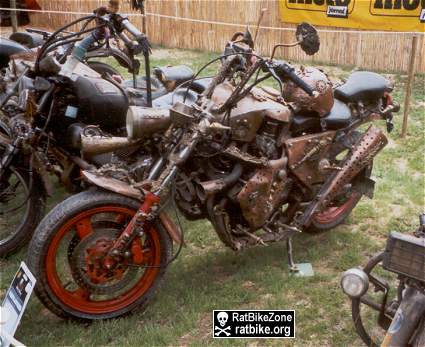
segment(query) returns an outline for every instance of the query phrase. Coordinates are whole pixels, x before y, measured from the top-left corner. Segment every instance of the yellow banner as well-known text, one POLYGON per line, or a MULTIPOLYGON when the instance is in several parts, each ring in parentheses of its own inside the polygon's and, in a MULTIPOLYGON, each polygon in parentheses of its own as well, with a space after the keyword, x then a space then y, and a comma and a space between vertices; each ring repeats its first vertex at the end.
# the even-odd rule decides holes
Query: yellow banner
POLYGON ((280 4, 280 15, 283 22, 294 23, 306 22, 317 25, 362 29, 375 30, 421 32, 425 32, 425 0, 279 0, 280 4))

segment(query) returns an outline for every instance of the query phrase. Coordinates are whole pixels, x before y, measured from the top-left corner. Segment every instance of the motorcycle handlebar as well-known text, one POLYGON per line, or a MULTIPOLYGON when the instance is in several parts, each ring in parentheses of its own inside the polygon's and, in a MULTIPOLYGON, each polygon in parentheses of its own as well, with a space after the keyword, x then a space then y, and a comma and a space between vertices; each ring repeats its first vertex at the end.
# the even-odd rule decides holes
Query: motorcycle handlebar
POLYGON ((288 78, 297 85, 310 96, 314 96, 314 89, 312 88, 295 73, 295 69, 293 67, 286 63, 281 62, 276 64, 273 68, 280 79, 288 78))
POLYGON ((145 36, 126 18, 125 18, 121 21, 121 25, 129 32, 130 32, 137 41, 143 36, 145 36))
POLYGON ((138 43, 137 52, 136 54, 143 52, 145 55, 150 53, 151 51, 151 46, 146 35, 139 31, 128 19, 129 18, 124 18, 120 21, 120 25, 132 35, 134 39, 138 43))

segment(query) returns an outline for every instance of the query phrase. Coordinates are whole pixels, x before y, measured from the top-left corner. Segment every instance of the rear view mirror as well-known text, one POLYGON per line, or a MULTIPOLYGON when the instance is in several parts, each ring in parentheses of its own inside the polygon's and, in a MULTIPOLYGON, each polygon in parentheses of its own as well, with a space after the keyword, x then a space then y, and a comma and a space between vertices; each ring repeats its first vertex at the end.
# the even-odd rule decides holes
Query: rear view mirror
POLYGON ((249 46, 252 50, 254 47, 254 42, 251 33, 248 28, 247 28, 244 34, 243 38, 243 42, 249 46))
POLYGON ((244 33, 239 31, 234 33, 231 39, 231 42, 236 43, 243 43, 247 45, 248 45, 249 48, 253 49, 254 45, 254 43, 251 32, 250 32, 248 26, 246 30, 244 33))
POLYGON ((320 40, 316 29, 311 25, 307 23, 303 22, 297 26, 296 33, 296 38, 300 45, 303 51, 308 55, 314 55, 319 50, 320 44, 320 40))

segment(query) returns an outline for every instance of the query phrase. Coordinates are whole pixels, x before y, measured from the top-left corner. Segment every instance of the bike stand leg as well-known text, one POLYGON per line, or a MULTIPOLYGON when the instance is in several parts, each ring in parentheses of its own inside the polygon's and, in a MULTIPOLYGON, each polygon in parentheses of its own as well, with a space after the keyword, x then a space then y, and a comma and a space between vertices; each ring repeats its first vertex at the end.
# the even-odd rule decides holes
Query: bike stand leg
POLYGON ((296 277, 310 277, 314 276, 314 271, 312 266, 311 263, 300 263, 296 264, 294 261, 293 256, 292 239, 291 237, 287 239, 288 264, 289 268, 290 274, 296 277))

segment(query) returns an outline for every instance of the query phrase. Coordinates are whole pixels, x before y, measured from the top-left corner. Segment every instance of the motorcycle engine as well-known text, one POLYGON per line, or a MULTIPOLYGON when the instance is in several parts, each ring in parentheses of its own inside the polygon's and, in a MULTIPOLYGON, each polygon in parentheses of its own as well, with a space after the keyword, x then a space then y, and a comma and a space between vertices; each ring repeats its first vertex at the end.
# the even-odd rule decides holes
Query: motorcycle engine
POLYGON ((278 143, 278 139, 281 128, 282 123, 278 121, 270 119, 265 119, 265 120, 255 139, 254 150, 255 155, 260 157, 264 157, 270 160, 277 159, 280 153, 278 143))

